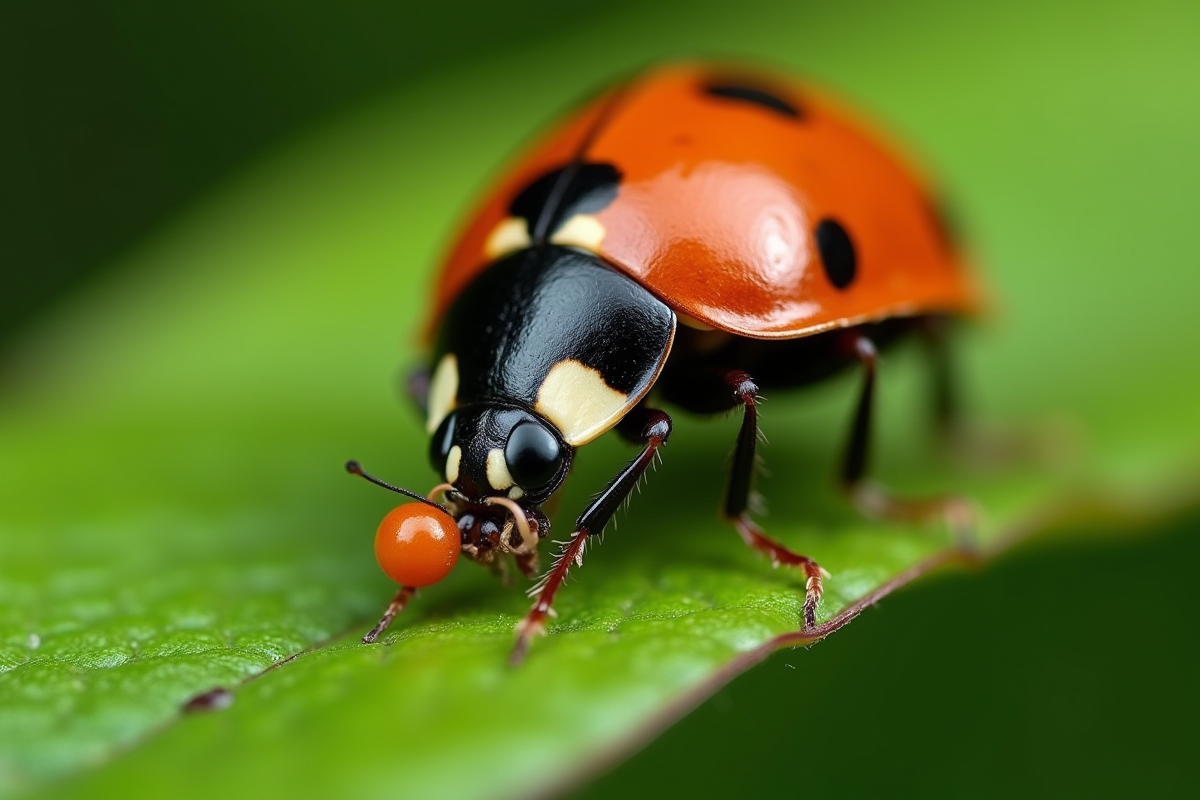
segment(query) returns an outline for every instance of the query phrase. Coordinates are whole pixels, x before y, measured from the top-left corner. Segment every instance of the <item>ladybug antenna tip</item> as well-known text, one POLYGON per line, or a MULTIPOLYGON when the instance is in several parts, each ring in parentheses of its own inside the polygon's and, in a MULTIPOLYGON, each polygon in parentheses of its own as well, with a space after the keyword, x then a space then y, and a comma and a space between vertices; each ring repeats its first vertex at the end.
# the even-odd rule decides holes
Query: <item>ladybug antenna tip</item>
POLYGON ((346 472, 357 475, 378 486, 408 497, 440 510, 444 513, 449 513, 446 507, 428 498, 406 489, 391 484, 368 474, 356 460, 348 460, 345 465, 346 472))

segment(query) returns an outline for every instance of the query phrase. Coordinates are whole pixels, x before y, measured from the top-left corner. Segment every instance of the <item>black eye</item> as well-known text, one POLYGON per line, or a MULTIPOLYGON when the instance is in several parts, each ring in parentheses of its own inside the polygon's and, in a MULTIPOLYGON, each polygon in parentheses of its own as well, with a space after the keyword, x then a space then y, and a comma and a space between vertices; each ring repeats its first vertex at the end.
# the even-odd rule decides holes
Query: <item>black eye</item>
POLYGON ((443 420, 431 438, 429 454, 432 466, 439 475, 444 473, 449 452, 454 442, 454 434, 456 414, 451 412, 443 420))
POLYGON ((561 468, 562 455, 559 443, 552 433, 536 422, 526 421, 517 425, 511 433, 505 449, 505 460, 510 473, 516 483, 527 490, 532 491, 544 486, 555 478, 561 468))

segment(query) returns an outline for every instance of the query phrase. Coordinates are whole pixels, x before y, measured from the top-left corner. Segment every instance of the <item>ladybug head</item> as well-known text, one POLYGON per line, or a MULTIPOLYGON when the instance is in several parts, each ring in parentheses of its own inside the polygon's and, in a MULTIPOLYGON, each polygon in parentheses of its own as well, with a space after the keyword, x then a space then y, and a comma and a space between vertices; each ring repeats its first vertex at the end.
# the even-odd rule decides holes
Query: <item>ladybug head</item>
POLYGON ((539 507, 559 486, 569 470, 574 451, 553 426, 519 406, 494 403, 474 403, 452 410, 439 424, 431 440, 430 457, 435 470, 442 473, 451 490, 445 494, 461 534, 463 549, 475 560, 491 562, 498 550, 526 556, 535 552, 537 540, 549 530, 549 521, 539 507))
POLYGON ((487 498, 502 497, 520 501, 523 506, 537 506, 546 500, 560 485, 568 472, 574 451, 552 425, 526 410, 516 406, 496 403, 476 403, 455 409, 444 418, 431 438, 430 455, 432 465, 468 503, 483 504, 487 498))
POLYGON ((539 533, 544 533, 545 517, 539 509, 564 482, 576 449, 611 429, 646 394, 666 359, 674 334, 675 317, 669 308, 634 281, 608 266, 593 254, 557 245, 521 250, 494 262, 460 293, 443 318, 435 351, 426 401, 431 463, 450 487, 445 496, 454 508, 465 542, 489 541, 494 528, 509 529, 520 520, 536 520, 539 533))

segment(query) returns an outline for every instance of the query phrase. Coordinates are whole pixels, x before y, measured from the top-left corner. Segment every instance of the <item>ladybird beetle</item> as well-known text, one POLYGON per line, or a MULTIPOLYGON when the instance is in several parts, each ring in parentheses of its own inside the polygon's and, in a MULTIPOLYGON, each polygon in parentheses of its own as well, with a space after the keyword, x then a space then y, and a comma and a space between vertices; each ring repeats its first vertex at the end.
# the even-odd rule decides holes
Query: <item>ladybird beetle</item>
MULTIPOLYGON (((535 603, 517 627, 513 662, 523 659, 534 636, 543 632, 555 596, 572 564, 581 566, 587 542, 601 532, 668 441, 673 422, 660 403, 703 414, 743 409, 722 510, 746 544, 805 575, 804 626, 813 626, 826 572, 813 560, 767 538, 749 516, 760 392, 802 386, 857 364, 863 378, 838 479, 864 512, 890 517, 950 516, 957 500, 898 500, 865 479, 878 349, 908 335, 920 335, 932 346, 936 419, 948 426, 953 410, 943 323, 975 312, 979 294, 922 182, 905 162, 820 93, 778 76, 691 63, 653 69, 609 91, 562 123, 517 163, 470 219, 439 274, 429 335, 433 350, 428 370, 413 384, 426 416, 432 466, 445 478, 416 513, 455 520, 463 554, 488 565, 507 555, 530 580, 538 576, 537 544, 551 529, 543 507, 568 476, 576 450, 613 428, 642 449, 585 507, 549 569, 529 592, 535 603)), ((363 639, 374 642, 416 588, 404 584, 379 625, 363 639)), ((423 558, 402 550, 391 558, 423 558)))

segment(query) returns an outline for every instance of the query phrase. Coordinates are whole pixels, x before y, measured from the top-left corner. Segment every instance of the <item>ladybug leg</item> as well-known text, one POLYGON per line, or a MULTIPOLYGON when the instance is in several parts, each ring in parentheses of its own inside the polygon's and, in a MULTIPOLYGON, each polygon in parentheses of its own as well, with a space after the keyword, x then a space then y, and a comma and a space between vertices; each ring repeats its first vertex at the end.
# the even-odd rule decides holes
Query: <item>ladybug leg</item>
POLYGON ((362 638, 361 643, 368 644, 375 642, 378 636, 385 631, 397 615, 403 611, 417 590, 413 587, 402 586, 388 606, 378 624, 362 638))
POLYGON ((796 553, 764 535, 750 517, 751 487, 755 466, 756 447, 759 434, 757 423, 757 386, 747 373, 735 369, 725 375, 725 382, 732 391, 736 402, 740 402, 744 409, 742 423, 738 433, 725 505, 725 514, 731 520, 742 539, 750 547, 768 556, 776 567, 782 564, 799 568, 806 577, 806 593, 803 611, 805 627, 814 627, 816 610, 823 591, 823 578, 829 574, 809 557, 796 553))
POLYGON ((952 366, 948 332, 949 320, 939 317, 926 317, 921 322, 919 329, 928 353, 932 375, 932 406, 934 431, 945 444, 951 442, 959 434, 961 418, 959 394, 952 366))
MULTIPOLYGON (((878 349, 869 337, 859 332, 849 332, 846 337, 846 347, 863 368, 864 378, 839 479, 861 511, 868 516, 893 520, 921 522, 940 517, 946 520, 948 526, 961 543, 969 543, 974 526, 975 515, 973 506, 963 498, 948 496, 914 499, 896 498, 883 487, 867 479, 870 430, 878 359, 878 349)), ((939 424, 947 426, 953 424, 953 407, 948 378, 944 377, 945 385, 935 386, 935 412, 939 424)))
POLYGON ((642 450, 607 486, 591 503, 576 521, 575 531, 562 546, 551 568, 533 588, 530 593, 536 597, 530 610, 516 628, 517 639, 510 657, 510 663, 516 665, 522 662, 534 637, 545 633, 546 618, 552 614, 552 606, 556 593, 564 581, 571 565, 582 566, 586 543, 589 537, 600 533, 640 480, 657 456, 659 448, 666 442, 672 427, 671 419, 664 411, 642 408, 632 413, 641 413, 643 422, 641 439, 645 443, 642 450))
POLYGON ((1071 431, 1060 428, 1040 430, 1007 430, 980 426, 978 422, 964 417, 952 359, 950 329, 955 320, 938 316, 922 318, 918 328, 930 362, 932 386, 933 426, 940 445, 955 462, 968 469, 990 471, 1030 462, 1054 466, 1079 455, 1077 444, 1071 431))

